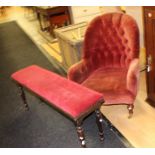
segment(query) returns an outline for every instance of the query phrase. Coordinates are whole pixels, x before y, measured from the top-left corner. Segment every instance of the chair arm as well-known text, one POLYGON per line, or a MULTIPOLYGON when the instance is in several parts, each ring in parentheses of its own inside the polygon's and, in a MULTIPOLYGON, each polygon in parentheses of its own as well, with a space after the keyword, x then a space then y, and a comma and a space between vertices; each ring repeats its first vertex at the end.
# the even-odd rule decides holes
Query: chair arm
POLYGON ((78 83, 82 83, 88 76, 90 73, 90 72, 86 64, 85 60, 81 60, 81 61, 73 65, 69 68, 67 76, 68 76, 68 79, 74 81, 78 83))
POLYGON ((139 60, 140 59, 137 58, 133 59, 130 63, 127 75, 127 89, 135 96, 136 96, 138 87, 139 77, 139 69, 140 71, 139 66, 139 60))

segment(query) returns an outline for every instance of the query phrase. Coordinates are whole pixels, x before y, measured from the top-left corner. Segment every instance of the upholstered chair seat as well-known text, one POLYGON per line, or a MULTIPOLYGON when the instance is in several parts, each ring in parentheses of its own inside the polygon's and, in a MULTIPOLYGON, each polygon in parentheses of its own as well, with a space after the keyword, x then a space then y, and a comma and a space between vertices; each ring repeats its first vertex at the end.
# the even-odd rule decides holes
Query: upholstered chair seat
POLYGON ((135 21, 131 16, 121 13, 109 13, 97 17, 91 21, 86 31, 84 41, 82 60, 76 64, 71 67, 68 72, 68 78, 87 87, 102 93, 104 97, 105 101, 105 105, 123 104, 128 105, 129 115, 130 113, 130 118, 133 112, 134 102, 137 93, 139 74, 139 31, 137 25, 135 21))

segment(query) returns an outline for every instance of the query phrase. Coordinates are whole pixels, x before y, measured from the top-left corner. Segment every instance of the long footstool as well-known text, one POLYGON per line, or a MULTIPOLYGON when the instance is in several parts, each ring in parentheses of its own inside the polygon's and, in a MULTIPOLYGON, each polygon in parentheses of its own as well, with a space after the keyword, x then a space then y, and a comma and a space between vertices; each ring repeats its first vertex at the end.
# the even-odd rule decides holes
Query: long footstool
POLYGON ((104 138, 102 122, 102 115, 100 111, 100 107, 103 102, 104 102, 103 97, 103 95, 99 93, 84 87, 76 83, 58 75, 52 72, 35 65, 34 65, 27 67, 16 72, 11 75, 11 77, 17 84, 19 86, 20 94, 22 98, 24 105, 28 111, 29 107, 27 103, 24 91, 24 87, 25 88, 29 90, 35 94, 41 99, 45 101, 57 109, 64 114, 71 118, 74 122, 76 126, 78 137, 82 147, 86 147, 86 145, 84 133, 82 126, 83 121, 86 116, 95 111, 96 115, 96 121, 99 131, 100 140, 103 140, 104 138))

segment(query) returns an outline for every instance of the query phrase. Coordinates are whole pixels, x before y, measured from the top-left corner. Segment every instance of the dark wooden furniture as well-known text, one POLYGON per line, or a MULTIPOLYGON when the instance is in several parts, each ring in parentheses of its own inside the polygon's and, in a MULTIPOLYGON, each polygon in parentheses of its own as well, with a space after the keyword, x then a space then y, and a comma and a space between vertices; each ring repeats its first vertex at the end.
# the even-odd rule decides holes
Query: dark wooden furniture
POLYGON ((151 105, 155 106, 155 6, 144 6, 143 9, 144 23, 145 41, 146 52, 147 72, 147 100, 151 105))
MULTIPOLYGON (((65 23, 70 24, 71 22, 68 6, 54 6, 52 7, 36 7, 37 17, 38 18, 41 30, 44 31, 46 30, 51 32, 53 34, 51 35, 55 35, 53 33, 54 26, 52 25, 55 24, 53 20, 55 19, 59 19, 55 17, 58 16, 58 17, 62 16, 66 18, 65 19, 67 19, 67 22, 65 23), (53 23, 50 22, 52 21, 53 23)), ((64 21, 64 18, 60 18, 63 20, 61 21, 64 21)))
POLYGON ((5 13, 5 7, 4 6, 0 6, 0 15, 6 14, 5 13))
POLYGON ((19 86, 20 90, 20 94, 23 100, 23 103, 28 111, 29 107, 27 103, 23 88, 25 88, 29 90, 35 94, 40 98, 48 103, 73 120, 76 126, 78 136, 82 147, 86 147, 85 140, 84 131, 82 127, 82 125, 84 118, 94 111, 96 112, 96 122, 99 129, 99 132, 100 140, 104 139, 103 135, 102 120, 102 115, 99 109, 100 109, 101 104, 105 101, 103 99, 103 95, 97 92, 91 90, 80 85, 76 83, 66 79, 54 73, 35 65, 33 65, 16 72, 17 73, 11 74, 12 79, 16 81, 19 86))

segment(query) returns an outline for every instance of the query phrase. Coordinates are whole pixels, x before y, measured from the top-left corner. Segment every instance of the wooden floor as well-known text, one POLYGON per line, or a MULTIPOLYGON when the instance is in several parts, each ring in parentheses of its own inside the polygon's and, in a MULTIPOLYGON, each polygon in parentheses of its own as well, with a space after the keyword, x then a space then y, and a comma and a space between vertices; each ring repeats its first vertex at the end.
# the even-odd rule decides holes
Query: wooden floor
MULTIPOLYGON (((134 113, 133 117, 130 119, 128 119, 128 112, 126 106, 116 105, 118 106, 102 106, 101 110, 105 116, 124 136, 134 147, 146 148, 155 147, 155 108, 152 108, 146 101, 145 103, 146 95, 146 85, 145 78, 146 80, 145 74, 143 71, 140 76, 139 92, 135 102, 135 106, 134 113)), ((0 22, 6 22, 12 20, 16 20, 18 23, 23 29, 34 41, 38 46, 38 47, 45 46, 48 44, 48 47, 44 48, 43 52, 48 58, 51 61, 50 57, 48 53, 49 46, 51 46, 47 40, 39 33, 39 25, 37 20, 33 16, 28 18, 26 10, 20 7, 12 7, 7 9, 7 11, 6 15, 0 16, 0 22)), ((145 54, 143 50, 142 50, 140 58, 141 58, 141 66, 143 66, 145 58, 145 54)), ((57 46, 57 45, 53 47, 59 48, 57 46)), ((51 52, 52 54, 51 49, 49 51, 51 52)))
POLYGON ((102 106, 101 110, 102 112, 111 123, 121 132, 132 145, 133 146, 137 148, 154 148, 155 146, 155 108, 152 108, 146 101, 145 103, 146 96, 145 77, 145 73, 141 73, 140 79, 139 90, 135 103, 134 115, 133 116, 131 119, 128 119, 128 112, 126 106, 121 105, 113 106, 102 106))

